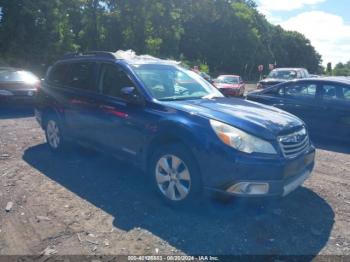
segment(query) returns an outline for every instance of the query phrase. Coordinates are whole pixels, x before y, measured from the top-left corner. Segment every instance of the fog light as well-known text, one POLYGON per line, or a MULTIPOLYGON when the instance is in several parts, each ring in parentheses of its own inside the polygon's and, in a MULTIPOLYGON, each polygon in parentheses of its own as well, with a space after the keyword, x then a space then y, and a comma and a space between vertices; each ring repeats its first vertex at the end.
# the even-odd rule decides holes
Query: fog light
POLYGON ((267 183, 244 182, 241 182, 236 184, 235 184, 230 187, 226 190, 227 192, 235 194, 248 195, 260 195, 267 194, 269 190, 269 184, 267 183))

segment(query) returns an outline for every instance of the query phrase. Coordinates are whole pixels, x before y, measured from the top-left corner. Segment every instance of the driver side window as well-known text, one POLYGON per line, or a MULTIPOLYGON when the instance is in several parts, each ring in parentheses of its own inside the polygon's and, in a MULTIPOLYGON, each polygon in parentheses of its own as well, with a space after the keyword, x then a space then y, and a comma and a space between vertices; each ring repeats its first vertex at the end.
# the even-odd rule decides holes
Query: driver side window
POLYGON ((316 84, 304 83, 296 83, 290 85, 285 88, 285 94, 287 97, 304 98, 315 98, 316 94, 317 85, 316 84))
POLYGON ((108 64, 104 64, 103 66, 102 64, 101 75, 100 84, 101 86, 102 94, 115 97, 122 98, 121 89, 125 87, 133 87, 134 85, 127 75, 116 65, 108 64))

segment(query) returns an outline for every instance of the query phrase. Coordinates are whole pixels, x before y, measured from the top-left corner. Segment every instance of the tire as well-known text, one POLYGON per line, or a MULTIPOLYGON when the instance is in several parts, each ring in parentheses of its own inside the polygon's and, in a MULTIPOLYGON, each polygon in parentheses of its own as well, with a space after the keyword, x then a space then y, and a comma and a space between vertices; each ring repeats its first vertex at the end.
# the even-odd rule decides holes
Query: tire
POLYGON ((49 115, 45 122, 45 134, 47 143, 51 151, 56 153, 63 152, 66 147, 65 146, 65 142, 63 136, 62 127, 57 117, 55 116, 49 115))
POLYGON ((155 190, 162 199, 168 204, 175 206, 187 206, 199 201, 202 197, 202 184, 200 172, 196 161, 188 149, 184 146, 180 144, 172 144, 163 146, 156 150, 151 159, 149 167, 149 173, 151 177, 151 182, 155 190))

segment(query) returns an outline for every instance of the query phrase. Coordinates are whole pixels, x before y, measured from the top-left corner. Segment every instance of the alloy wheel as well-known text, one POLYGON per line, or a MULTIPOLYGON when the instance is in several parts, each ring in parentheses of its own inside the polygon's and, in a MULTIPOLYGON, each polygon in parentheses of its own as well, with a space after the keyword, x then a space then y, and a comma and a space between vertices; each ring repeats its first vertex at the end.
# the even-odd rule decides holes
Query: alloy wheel
POLYGON ((160 191, 164 196, 170 200, 175 201, 180 201, 184 199, 189 195, 191 187, 191 178, 189 170, 184 161, 178 157, 174 155, 166 155, 161 157, 157 163, 155 172, 157 185, 160 191))
POLYGON ((59 128, 57 124, 54 120, 49 120, 47 126, 46 130, 48 142, 50 146, 54 149, 58 149, 58 148, 60 145, 60 132, 59 128))

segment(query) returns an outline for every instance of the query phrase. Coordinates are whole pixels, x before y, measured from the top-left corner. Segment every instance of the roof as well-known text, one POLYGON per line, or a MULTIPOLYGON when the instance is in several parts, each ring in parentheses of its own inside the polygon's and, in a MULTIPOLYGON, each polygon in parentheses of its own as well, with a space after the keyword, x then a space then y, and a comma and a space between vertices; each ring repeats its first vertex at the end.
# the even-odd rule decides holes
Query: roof
POLYGON ((11 67, 0 67, 0 70, 10 70, 15 71, 20 70, 22 69, 11 67))
POLYGON ((284 68, 275 68, 275 70, 307 70, 304 68, 291 67, 288 67, 284 68))
POLYGON ((238 75, 219 75, 218 78, 221 77, 241 77, 238 75))
POLYGON ((94 51, 82 53, 69 53, 63 56, 60 60, 82 59, 86 58, 89 59, 93 58, 96 59, 121 60, 126 62, 130 64, 158 64, 177 65, 181 63, 173 60, 168 60, 162 59, 148 55, 138 55, 132 50, 125 50, 127 51, 120 50, 116 51, 117 52, 94 51))
POLYGON ((350 78, 348 77, 322 77, 320 78, 316 78, 317 80, 326 81, 337 82, 341 83, 350 84, 350 78))
POLYGON ((297 79, 289 81, 290 82, 300 82, 304 81, 309 82, 329 82, 340 83, 350 85, 350 78, 344 77, 321 77, 319 78, 309 78, 297 79))

